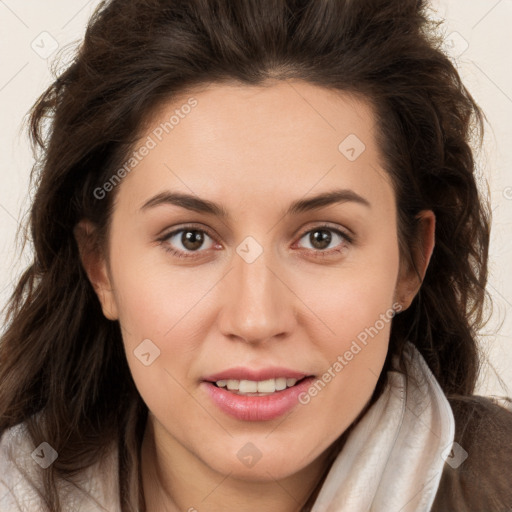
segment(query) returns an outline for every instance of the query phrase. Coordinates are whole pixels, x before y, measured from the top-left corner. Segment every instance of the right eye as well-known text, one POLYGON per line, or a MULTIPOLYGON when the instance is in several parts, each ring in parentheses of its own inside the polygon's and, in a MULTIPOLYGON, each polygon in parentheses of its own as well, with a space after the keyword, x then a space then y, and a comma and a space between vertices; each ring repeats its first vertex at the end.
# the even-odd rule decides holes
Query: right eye
POLYGON ((174 255, 180 258, 198 257, 196 253, 204 252, 199 250, 205 243, 208 238, 212 241, 207 249, 214 247, 214 242, 213 238, 208 232, 203 229, 199 229, 196 227, 182 227, 167 234, 162 237, 159 240, 164 249, 174 255))

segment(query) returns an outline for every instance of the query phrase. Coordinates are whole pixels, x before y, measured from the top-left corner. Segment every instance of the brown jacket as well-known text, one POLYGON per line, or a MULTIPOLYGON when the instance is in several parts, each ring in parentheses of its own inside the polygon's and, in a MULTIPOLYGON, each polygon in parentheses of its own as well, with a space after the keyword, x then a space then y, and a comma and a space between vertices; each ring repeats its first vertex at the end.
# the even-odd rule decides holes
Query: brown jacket
POLYGON ((449 398, 455 419, 455 440, 467 453, 467 458, 456 468, 448 463, 448 458, 445 463, 438 491, 431 512, 512 512, 512 409, 508 409, 487 397, 474 396, 470 397, 449 398))

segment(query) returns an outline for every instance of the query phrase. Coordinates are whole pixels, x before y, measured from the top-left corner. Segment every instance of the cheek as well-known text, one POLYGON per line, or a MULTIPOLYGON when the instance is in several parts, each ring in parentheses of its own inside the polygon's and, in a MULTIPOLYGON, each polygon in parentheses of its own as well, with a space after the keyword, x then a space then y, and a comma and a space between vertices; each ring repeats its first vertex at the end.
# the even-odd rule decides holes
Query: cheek
POLYGON ((150 410, 160 419, 166 418, 170 425, 173 420, 173 411, 193 409, 196 405, 190 393, 184 388, 189 379, 188 373, 198 355, 199 344, 194 341, 193 317, 187 314, 191 309, 183 299, 183 294, 168 290, 161 281, 155 281, 149 277, 142 279, 132 276, 127 286, 131 283, 132 288, 136 293, 125 294, 121 308, 122 312, 123 338, 128 363, 135 384, 142 398, 150 410))
POLYGON ((119 321, 131 338, 136 339, 148 337, 163 338, 173 330, 175 326, 199 298, 202 287, 201 282, 195 279, 191 282, 189 270, 188 279, 177 270, 166 263, 164 250, 157 246, 145 246, 139 241, 140 235, 128 232, 120 232, 114 240, 111 259, 115 289, 115 298, 119 313, 119 321))

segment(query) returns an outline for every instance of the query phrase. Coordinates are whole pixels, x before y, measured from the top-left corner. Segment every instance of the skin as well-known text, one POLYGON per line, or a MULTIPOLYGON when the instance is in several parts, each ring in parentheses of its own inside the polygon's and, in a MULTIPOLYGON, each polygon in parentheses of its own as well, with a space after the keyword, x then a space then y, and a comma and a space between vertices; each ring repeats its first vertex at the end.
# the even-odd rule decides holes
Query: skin
MULTIPOLYGON (((150 412, 142 449, 143 486, 148 510, 249 512, 265 510, 296 511, 304 504, 323 470, 328 449, 361 412, 370 399, 387 355, 390 322, 306 405, 298 404, 291 413, 270 421, 252 422, 237 420, 220 411, 201 387, 202 377, 238 365, 259 368, 275 364, 321 376, 347 350, 360 332, 373 324, 397 302, 406 310, 420 287, 417 272, 400 262, 395 197, 391 182, 379 163, 372 110, 364 100, 298 81, 269 83, 266 88, 217 83, 191 92, 160 107, 140 143, 192 95, 199 103, 118 185, 106 258, 86 248, 95 228, 85 218, 76 228, 84 266, 96 291, 106 317, 120 322, 128 361, 136 385, 150 412), (166 204, 140 211, 141 206, 152 197, 166 190, 189 193, 220 204, 232 215, 228 220, 166 204), (348 201, 285 217, 282 212, 294 201, 339 188, 350 189, 366 199, 371 206, 348 201), (158 238, 189 223, 212 232, 197 249, 183 241, 182 232, 160 243, 158 238), (162 353, 150 366, 144 366, 133 352, 144 338, 152 340, 162 353), (350 161, 337 148, 349 134, 356 134, 367 148, 355 161, 350 161), (254 238, 264 251, 253 263, 246 262, 235 250, 248 235, 254 238), (354 234, 352 243, 332 231, 330 244, 322 246, 310 236, 325 222, 336 229, 354 234), (242 465, 236 453, 250 441, 262 455, 253 467, 242 465), (196 257, 179 258, 164 250, 168 246, 196 257), (314 257, 322 252, 331 251, 330 256, 314 257)), ((422 279, 434 246, 434 215, 427 210, 421 214, 417 248, 412 253, 422 279)))

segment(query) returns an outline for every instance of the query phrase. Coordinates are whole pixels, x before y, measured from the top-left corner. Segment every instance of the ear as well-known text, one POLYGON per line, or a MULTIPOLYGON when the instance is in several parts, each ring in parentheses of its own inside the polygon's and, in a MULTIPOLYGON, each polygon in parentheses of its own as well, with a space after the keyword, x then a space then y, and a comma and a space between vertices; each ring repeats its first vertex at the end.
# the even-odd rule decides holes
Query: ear
POLYGON ((411 257, 409 261, 404 260, 401 263, 395 296, 396 300, 401 304, 403 311, 409 307, 420 288, 427 270, 433 251, 435 244, 435 216, 432 210, 422 210, 416 217, 416 229, 415 238, 410 249, 410 253, 411 257))
POLYGON ((99 245, 97 237, 95 234, 96 229, 92 222, 84 219, 77 223, 74 228, 73 233, 78 246, 81 262, 90 282, 94 289, 98 297, 105 317, 111 320, 118 320, 118 314, 116 302, 106 259, 99 245))

